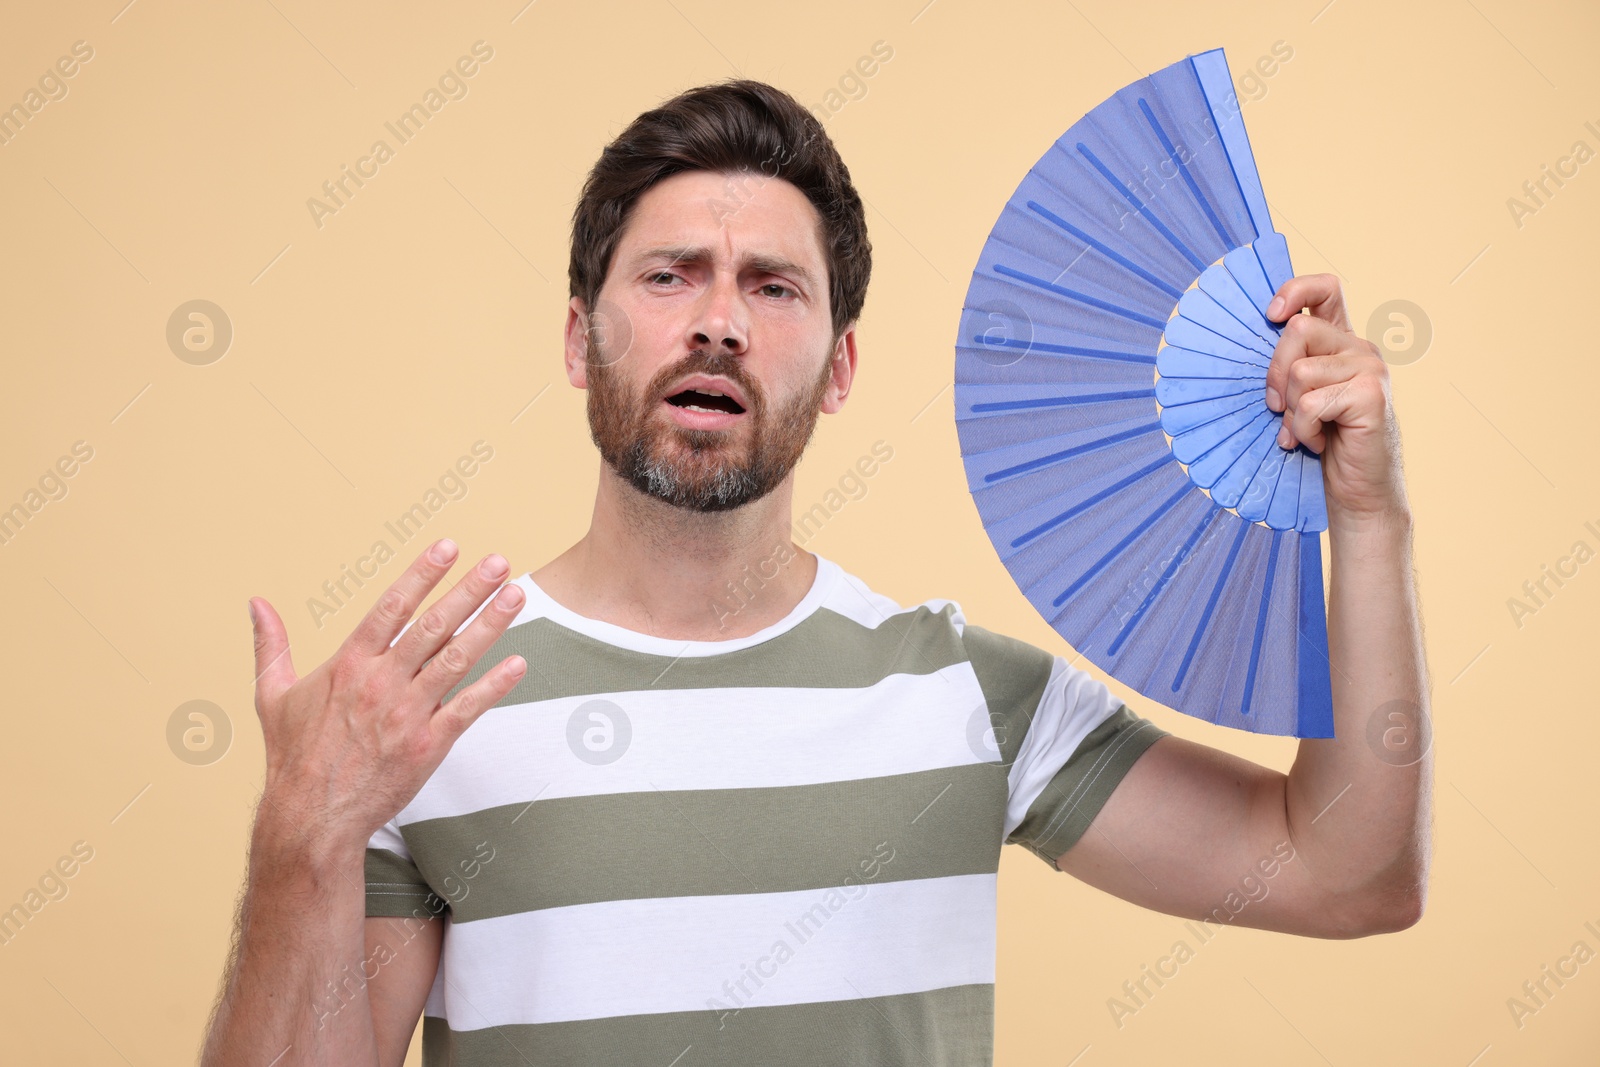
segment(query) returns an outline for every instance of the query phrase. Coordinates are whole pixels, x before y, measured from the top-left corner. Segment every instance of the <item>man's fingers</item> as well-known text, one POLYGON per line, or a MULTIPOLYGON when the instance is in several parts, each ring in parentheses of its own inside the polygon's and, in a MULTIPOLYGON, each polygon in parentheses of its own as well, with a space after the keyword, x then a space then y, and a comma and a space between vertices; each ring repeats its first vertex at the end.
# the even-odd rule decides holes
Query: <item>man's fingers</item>
POLYGON ((1293 408, 1287 417, 1287 428, 1292 438, 1289 448, 1297 440, 1319 455, 1326 446, 1325 423, 1338 423, 1364 403, 1363 390, 1363 379, 1351 378, 1338 381, 1324 387, 1310 390, 1302 396, 1299 405, 1293 408))
POLYGON ((1269 407, 1280 412, 1295 402, 1295 376, 1306 372, 1294 368, 1308 357, 1328 356, 1344 352, 1353 337, 1329 323, 1306 315, 1294 315, 1284 327, 1268 367, 1266 386, 1269 407))
POLYGON ((258 698, 258 711, 263 698, 270 699, 292 686, 297 679, 293 665, 285 626, 273 607, 263 598, 251 598, 249 603, 251 607, 256 669, 255 685, 258 698))
POLYGON ((1303 405, 1305 396, 1313 391, 1340 384, 1354 378, 1363 370, 1364 356, 1348 353, 1335 353, 1298 359, 1291 367, 1284 395, 1284 411, 1298 411, 1303 405))
POLYGON ((434 714, 431 724, 436 743, 447 750, 473 722, 514 688, 526 673, 527 663, 521 655, 513 655, 499 662, 471 685, 465 687, 434 714))
POLYGON ((471 669, 502 635, 521 609, 525 599, 522 589, 513 583, 502 588, 461 632, 447 642, 416 676, 415 691, 430 706, 439 702, 471 669))
POLYGON ((415 675, 429 657, 434 655, 461 628, 464 621, 482 606, 495 591, 509 571, 507 561, 498 554, 491 554, 479 562, 466 576, 419 617, 394 644, 393 651, 396 667, 405 671, 405 678, 415 675))
POLYGON ((375 656, 389 648, 428 593, 448 572, 458 553, 457 546, 447 538, 436 542, 414 560, 404 573, 389 586, 346 640, 343 647, 364 655, 375 656))
POLYGON ((1270 320, 1280 322, 1299 313, 1302 308, 1309 308, 1311 315, 1344 331, 1351 331, 1351 326, 1343 297, 1341 284, 1337 275, 1331 274, 1298 275, 1281 286, 1268 308, 1267 316, 1270 320))

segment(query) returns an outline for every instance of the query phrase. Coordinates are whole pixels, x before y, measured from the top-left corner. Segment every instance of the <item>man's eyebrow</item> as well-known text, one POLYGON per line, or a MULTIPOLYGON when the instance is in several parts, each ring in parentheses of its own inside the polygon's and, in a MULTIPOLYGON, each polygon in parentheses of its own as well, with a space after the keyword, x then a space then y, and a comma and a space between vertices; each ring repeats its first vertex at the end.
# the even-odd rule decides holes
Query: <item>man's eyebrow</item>
MULTIPOLYGON (((675 263, 702 264, 712 259, 712 251, 704 246, 684 245, 669 245, 644 249, 632 258, 636 264, 659 258, 675 263)), ((743 266, 767 273, 792 275, 810 287, 816 281, 811 271, 782 256, 754 254, 744 257, 743 266)))

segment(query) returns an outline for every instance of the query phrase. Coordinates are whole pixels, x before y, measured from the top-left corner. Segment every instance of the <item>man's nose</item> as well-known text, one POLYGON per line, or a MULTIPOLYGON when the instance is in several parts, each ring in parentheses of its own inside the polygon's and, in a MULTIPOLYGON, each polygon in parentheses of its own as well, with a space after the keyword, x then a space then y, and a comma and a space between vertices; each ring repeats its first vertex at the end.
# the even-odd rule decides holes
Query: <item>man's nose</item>
POLYGON ((716 275, 696 308, 696 313, 690 327, 692 346, 697 347, 713 346, 734 353, 743 353, 748 343, 747 313, 737 279, 727 275, 716 275))

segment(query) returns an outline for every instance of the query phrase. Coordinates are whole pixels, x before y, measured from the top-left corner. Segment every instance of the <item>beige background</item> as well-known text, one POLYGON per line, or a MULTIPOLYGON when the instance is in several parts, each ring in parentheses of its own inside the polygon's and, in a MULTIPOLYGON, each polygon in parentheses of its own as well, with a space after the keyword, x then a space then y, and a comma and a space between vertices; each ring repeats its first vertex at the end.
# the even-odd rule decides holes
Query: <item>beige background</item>
MULTIPOLYGON (((1582 142, 1600 150, 1596 9, 1575 3, 1319 1, 1227 5, 922 1, 767 6, 672 0, 620 4, 501 0, 443 12, 431 4, 106 2, 9 6, 0 40, 0 105, 19 99, 80 39, 94 55, 0 152, 0 347, 5 359, 0 507, 19 502, 78 440, 94 453, 0 553, 6 679, 0 909, 19 901, 80 840, 94 856, 0 953, 0 1034, 14 1063, 147 1064, 191 1061, 222 965, 263 756, 252 700, 246 596, 265 595, 285 615, 302 672, 325 658, 403 564, 395 562, 319 630, 304 605, 481 438, 495 454, 424 530, 532 570, 585 530, 597 467, 578 392, 559 373, 569 216, 583 175, 605 142, 636 114, 683 88, 739 73, 772 81, 820 110, 855 62, 883 40, 894 55, 826 120, 869 206, 876 258, 852 403, 820 428, 797 480, 796 511, 811 506, 880 438, 895 455, 810 544, 902 603, 948 595, 980 624, 1063 650, 999 566, 964 487, 949 394, 955 325, 972 265, 1000 207, 1031 164, 1082 113, 1133 79, 1200 50, 1225 45, 1236 78, 1281 41, 1294 55, 1244 91, 1246 119, 1272 206, 1299 272, 1338 272, 1360 329, 1384 301, 1412 300, 1432 324, 1432 347, 1392 375, 1405 438, 1438 731, 1437 849, 1427 916, 1406 933, 1343 943, 1226 929, 1118 1029, 1106 1001, 1186 934, 1179 919, 1133 908, 1007 849, 1001 882, 998 1064, 1590 1064, 1600 1055, 1600 962, 1590 962, 1519 1029, 1506 1001, 1600 926, 1594 663, 1600 563, 1589 562, 1519 627, 1506 602, 1581 541, 1600 550, 1600 495, 1589 416, 1598 379, 1590 343, 1600 163, 1589 162, 1519 227, 1506 201, 1582 142), (495 53, 454 100, 319 229, 305 204, 478 39, 495 53), (226 356, 202 367, 178 360, 164 338, 169 315, 193 298, 219 304, 235 330, 226 356), (167 721, 191 699, 220 706, 235 734, 220 761, 190 766, 168 748, 167 721)), ((1129 702, 1169 730, 1286 770, 1295 744, 1199 724, 1138 698, 1129 702)))

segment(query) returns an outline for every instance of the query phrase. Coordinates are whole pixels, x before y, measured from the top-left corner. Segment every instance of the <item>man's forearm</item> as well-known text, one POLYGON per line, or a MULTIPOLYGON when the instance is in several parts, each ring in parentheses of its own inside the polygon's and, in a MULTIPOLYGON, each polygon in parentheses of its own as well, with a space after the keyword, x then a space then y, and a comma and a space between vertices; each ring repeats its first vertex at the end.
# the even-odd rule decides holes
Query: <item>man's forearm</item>
POLYGON ((239 914, 232 954, 201 1057, 201 1067, 297 1067, 378 1064, 373 1024, 364 982, 347 981, 359 971, 364 948, 364 848, 354 843, 313 843, 295 829, 280 828, 273 818, 262 816, 253 831, 246 893, 239 914))
POLYGON ((1409 509, 1402 504, 1387 516, 1358 523, 1334 521, 1330 527, 1331 570, 1328 615, 1328 637, 1336 738, 1302 740, 1288 779, 1286 799, 1289 827, 1308 869, 1349 915, 1380 928, 1414 922, 1425 893, 1431 826, 1432 759, 1426 667, 1411 551, 1412 527, 1409 509))

